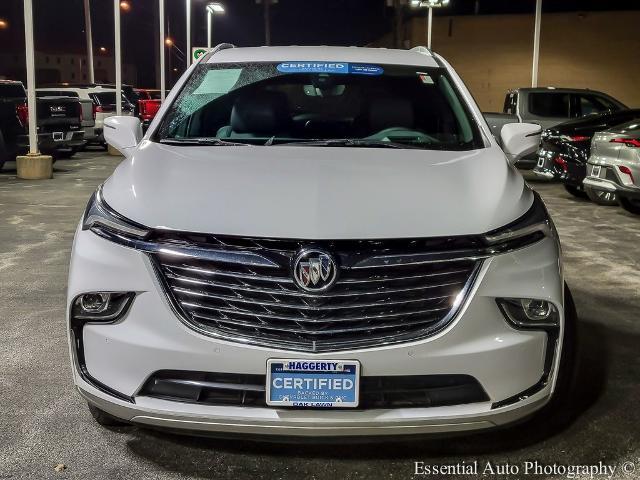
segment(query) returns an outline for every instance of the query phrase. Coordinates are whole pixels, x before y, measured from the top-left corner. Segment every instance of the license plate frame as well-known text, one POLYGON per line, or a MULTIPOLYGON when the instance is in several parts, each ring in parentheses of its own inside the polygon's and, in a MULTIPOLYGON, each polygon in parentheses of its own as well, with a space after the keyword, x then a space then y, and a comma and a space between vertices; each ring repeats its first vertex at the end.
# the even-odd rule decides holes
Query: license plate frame
POLYGON ((64 132, 53 132, 52 135, 54 141, 63 141, 64 139, 64 132))
POLYGON ((591 171, 591 176, 599 178, 601 173, 601 166, 599 165, 593 165, 591 171))
POLYGON ((279 407, 339 409, 350 408, 355 408, 359 405, 360 375, 361 366, 359 361, 355 360, 282 359, 267 359, 266 380, 266 402, 268 406, 279 407), (345 391, 342 397, 336 393, 341 390, 345 391), (331 388, 348 386, 351 388, 331 388), (347 380, 353 382, 349 386, 347 380))

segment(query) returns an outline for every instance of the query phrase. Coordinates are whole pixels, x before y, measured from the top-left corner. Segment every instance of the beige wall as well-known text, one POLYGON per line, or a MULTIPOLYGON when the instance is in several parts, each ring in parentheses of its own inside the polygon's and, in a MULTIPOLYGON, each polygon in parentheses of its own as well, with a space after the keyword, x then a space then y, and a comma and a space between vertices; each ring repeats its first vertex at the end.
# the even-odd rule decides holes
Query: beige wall
MULTIPOLYGON (((640 107, 640 12, 591 12, 577 13, 544 14, 542 18, 539 81, 540 86, 588 88, 606 92, 630 106, 640 107)), ((534 14, 522 15, 434 17, 432 48, 446 58, 457 70, 484 111, 501 111, 505 92, 510 88, 531 86, 532 47, 534 14)), ((406 31, 411 46, 426 44, 426 18, 413 18, 406 31)))

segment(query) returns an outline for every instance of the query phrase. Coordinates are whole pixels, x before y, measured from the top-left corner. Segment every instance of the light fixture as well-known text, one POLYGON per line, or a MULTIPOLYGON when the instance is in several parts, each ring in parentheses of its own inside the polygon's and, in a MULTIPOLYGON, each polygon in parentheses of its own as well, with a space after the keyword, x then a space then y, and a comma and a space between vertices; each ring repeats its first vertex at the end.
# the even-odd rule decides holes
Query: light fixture
POLYGON ((8 29, 9 25, 8 21, 4 19, 0 19, 0 30, 8 29))
POLYGON ((449 4, 449 0, 411 0, 410 5, 414 8, 435 8, 444 7, 449 4))
POLYGON ((170 37, 166 37, 165 40, 165 45, 168 47, 172 47, 174 44, 174 40, 170 37))
POLYGON ((129 2, 125 0, 122 0, 120 3, 120 7, 124 12, 128 12, 131 10, 131 6, 129 2))
POLYGON ((206 9, 208 13, 213 14, 220 14, 225 13, 225 10, 223 5, 219 3, 216 2, 207 4, 206 9))
POLYGON ((107 48, 103 46, 104 47, 99 47, 99 51, 102 53, 106 53, 107 52, 107 48))

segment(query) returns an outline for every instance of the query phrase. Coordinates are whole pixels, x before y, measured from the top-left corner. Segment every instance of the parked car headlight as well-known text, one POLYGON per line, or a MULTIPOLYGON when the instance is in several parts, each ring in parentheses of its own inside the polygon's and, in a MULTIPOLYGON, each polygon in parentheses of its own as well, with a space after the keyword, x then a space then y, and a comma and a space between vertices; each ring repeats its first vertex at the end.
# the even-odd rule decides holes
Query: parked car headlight
POLYGON ((547 236, 557 239, 557 233, 551 219, 541 198, 537 192, 533 192, 534 198, 533 204, 525 214, 513 222, 490 232, 484 235, 484 241, 488 246, 492 253, 499 253, 503 251, 523 247, 536 242, 547 236))
POLYGON ((113 232, 135 237, 142 239, 148 235, 149 229, 126 218, 118 213, 109 206, 105 201, 102 194, 102 187, 99 187, 90 200, 84 214, 82 225, 82 230, 92 230, 99 234, 101 229, 106 229, 113 232))

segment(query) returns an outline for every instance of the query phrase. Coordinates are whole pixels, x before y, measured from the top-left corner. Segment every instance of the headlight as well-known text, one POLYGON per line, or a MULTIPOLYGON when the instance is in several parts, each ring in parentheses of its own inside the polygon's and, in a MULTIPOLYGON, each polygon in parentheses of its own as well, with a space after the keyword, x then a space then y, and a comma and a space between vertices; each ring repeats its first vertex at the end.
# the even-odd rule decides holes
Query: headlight
POLYGON ((92 230, 99 234, 101 229, 106 229, 115 233, 119 233, 143 239, 148 235, 149 231, 146 227, 124 217, 112 209, 104 200, 102 193, 102 187, 99 187, 90 200, 84 214, 82 226, 82 230, 92 230))
POLYGON ((523 247, 536 242, 547 236, 552 237, 557 239, 557 233, 542 200, 537 192, 533 192, 534 200, 530 209, 521 217, 508 225, 492 231, 484 235, 484 241, 488 246, 492 253, 500 253, 504 251, 523 247))
POLYGON ((500 309, 505 317, 515 328, 524 329, 556 329, 559 324, 559 313, 555 305, 545 300, 522 298, 498 298, 496 300, 500 309))

